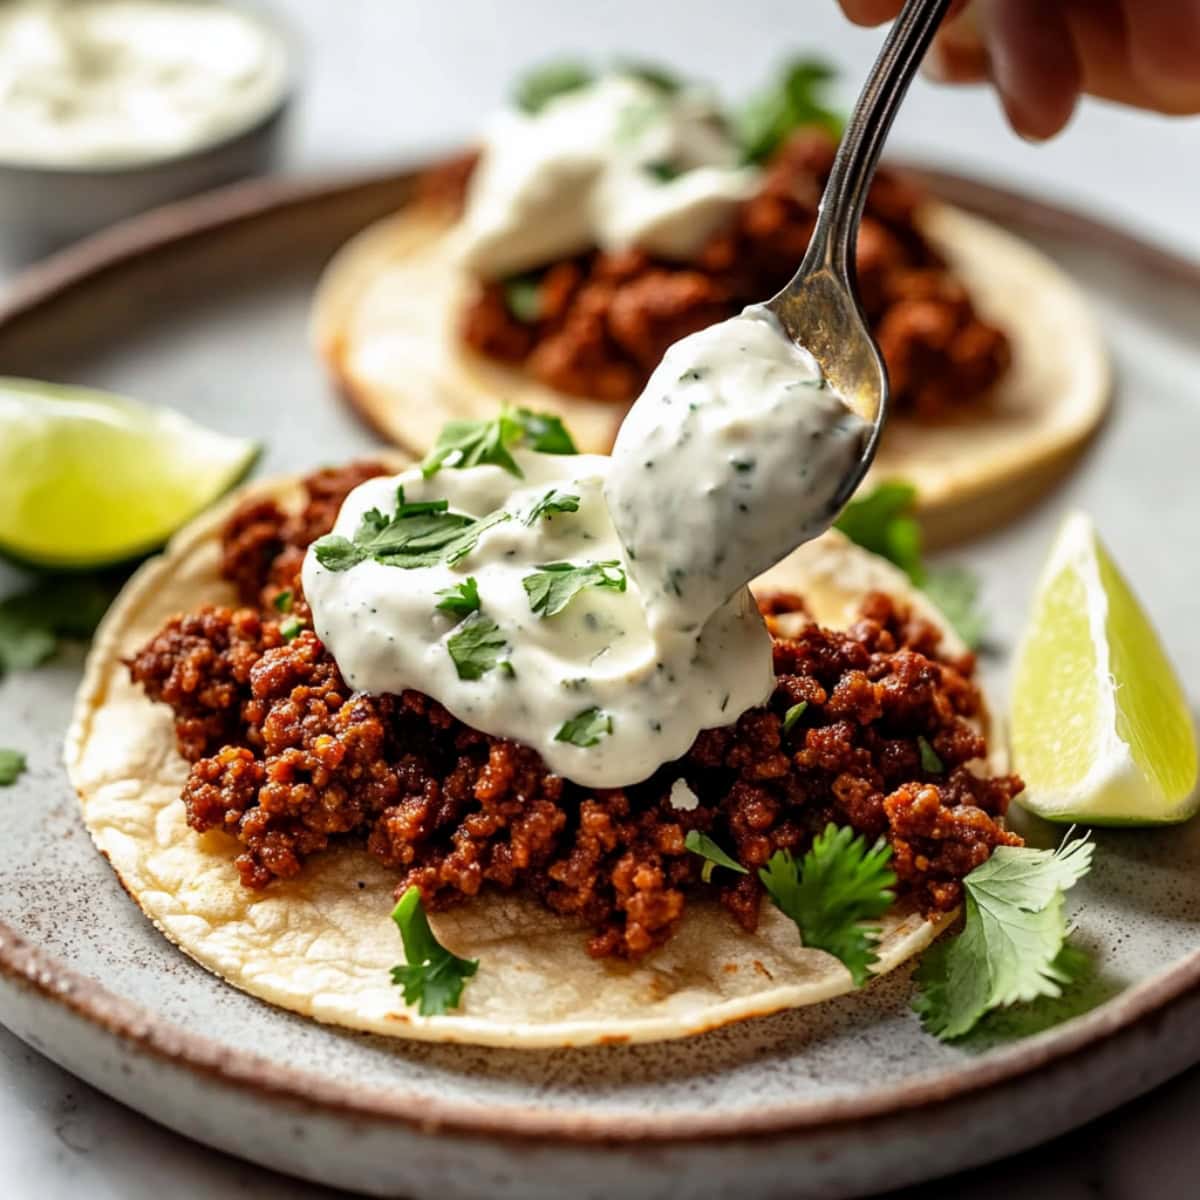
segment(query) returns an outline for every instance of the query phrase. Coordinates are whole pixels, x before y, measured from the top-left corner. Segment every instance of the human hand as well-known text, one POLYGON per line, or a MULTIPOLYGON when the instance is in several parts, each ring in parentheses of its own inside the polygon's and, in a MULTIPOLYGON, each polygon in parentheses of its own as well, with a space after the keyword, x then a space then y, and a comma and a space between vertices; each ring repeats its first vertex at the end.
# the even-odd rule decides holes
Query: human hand
MULTIPOLYGON (((1187 114, 1200 112, 1200 0, 969 0, 956 0, 926 60, 926 74, 945 83, 992 82, 998 91, 1011 125, 1022 135, 1042 140, 1056 133, 1068 122, 1079 96, 1084 93, 1164 113, 1187 114)), ((893 18, 901 7, 901 0, 839 0, 844 11, 856 23, 872 26, 893 18)))

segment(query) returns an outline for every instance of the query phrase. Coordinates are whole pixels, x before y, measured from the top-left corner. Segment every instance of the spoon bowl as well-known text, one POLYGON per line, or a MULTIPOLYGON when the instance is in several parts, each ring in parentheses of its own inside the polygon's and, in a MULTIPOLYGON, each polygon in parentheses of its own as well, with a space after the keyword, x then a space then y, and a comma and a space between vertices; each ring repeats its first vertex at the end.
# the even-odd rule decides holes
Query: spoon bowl
POLYGON ((858 302, 854 255, 865 200, 887 136, 902 101, 949 6, 951 0, 908 0, 897 18, 862 89, 843 136, 820 203, 817 222, 804 259, 792 281, 762 306, 774 315, 790 339, 809 353, 831 386, 870 427, 857 462, 843 480, 834 500, 835 510, 842 508, 863 480, 874 458, 888 413, 889 387, 886 366, 858 302))

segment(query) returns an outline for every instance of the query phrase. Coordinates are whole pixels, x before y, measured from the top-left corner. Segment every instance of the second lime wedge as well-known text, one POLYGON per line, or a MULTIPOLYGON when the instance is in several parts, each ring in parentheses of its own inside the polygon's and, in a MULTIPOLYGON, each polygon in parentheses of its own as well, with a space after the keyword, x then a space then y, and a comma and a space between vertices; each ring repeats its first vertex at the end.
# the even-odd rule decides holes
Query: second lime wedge
POLYGON ((254 443, 208 431, 172 411, 147 407, 103 392, 20 379, 0 378, 0 553, 31 566, 73 569, 101 567, 148 553, 245 475, 258 453, 254 443))
POLYGON ((1053 548, 1039 584, 1029 624, 1017 657, 1012 691, 1011 724, 1014 764, 1028 785, 1019 802, 1048 820, 1097 824, 1155 824, 1185 821, 1199 806, 1195 728, 1186 695, 1144 610, 1107 552, 1088 517, 1078 512, 1067 519, 1053 548))

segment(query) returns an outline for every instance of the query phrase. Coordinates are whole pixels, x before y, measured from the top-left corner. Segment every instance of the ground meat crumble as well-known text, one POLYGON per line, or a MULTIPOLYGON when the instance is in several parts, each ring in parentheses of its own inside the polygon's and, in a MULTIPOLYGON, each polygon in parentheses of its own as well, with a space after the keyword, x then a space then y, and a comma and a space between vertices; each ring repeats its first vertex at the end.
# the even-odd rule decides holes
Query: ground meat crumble
MULTIPOLYGON (((503 282, 480 285, 462 314, 461 329, 465 344, 488 357, 523 366, 541 381, 565 393, 625 403, 635 398, 671 343, 773 295, 786 283, 802 259, 814 226, 819 198, 833 162, 835 142, 821 129, 805 129, 786 142, 769 163, 759 192, 739 207, 730 228, 712 237, 690 264, 659 261, 642 252, 593 253, 557 263, 538 275, 538 321, 523 322, 508 309, 503 282)), ((869 195, 857 245, 857 275, 863 308, 888 365, 894 411, 931 421, 984 396, 1009 367, 1012 349, 1004 332, 978 315, 967 292, 919 230, 915 217, 924 197, 914 186, 886 170, 878 173, 869 195)), ((470 161, 465 160, 432 173, 422 194, 443 204, 467 183, 470 161)))
MULTIPOLYGON (((396 895, 415 884, 433 909, 490 888, 520 889, 591 928, 590 953, 638 959, 670 938, 699 882, 701 861, 684 847, 688 830, 706 831, 750 869, 760 866, 780 847, 801 853, 830 820, 891 844, 900 885, 928 913, 948 910, 961 900, 961 879, 1001 844, 1020 844, 998 821, 1022 785, 1015 776, 981 778, 967 766, 987 749, 968 721, 981 710, 972 657, 943 656, 937 629, 882 594, 869 596, 856 623, 845 632, 824 631, 802 618, 802 598, 779 594, 761 603, 774 640, 777 687, 767 707, 747 711, 733 726, 702 732, 686 756, 635 787, 589 791, 549 772, 535 750, 470 729, 424 694, 355 695, 311 628, 286 642, 272 601, 283 589, 293 592, 293 613, 308 620, 298 573, 304 547, 329 527, 347 491, 383 468, 360 464, 307 479, 308 503, 296 517, 269 503, 249 501, 234 514, 225 532, 223 572, 237 587, 246 608, 209 606, 171 619, 128 663, 133 678, 151 698, 173 708, 179 749, 192 765, 183 796, 192 829, 226 831, 244 846, 236 862, 243 884, 254 889, 301 872, 306 857, 353 838, 398 875, 396 895), (675 809, 668 795, 682 777, 700 801, 693 810, 675 809), (919 738, 925 737, 945 768, 935 775, 923 770, 919 738), (783 715, 802 700, 808 705, 798 723, 785 734, 783 715)), ((748 931, 757 923, 763 891, 753 872, 717 886, 723 903, 748 931)))

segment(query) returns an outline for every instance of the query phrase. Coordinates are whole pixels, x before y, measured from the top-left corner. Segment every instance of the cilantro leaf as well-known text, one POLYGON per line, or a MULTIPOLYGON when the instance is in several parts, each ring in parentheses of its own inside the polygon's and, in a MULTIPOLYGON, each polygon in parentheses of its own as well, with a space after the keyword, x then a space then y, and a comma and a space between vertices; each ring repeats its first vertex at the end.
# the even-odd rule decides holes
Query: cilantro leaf
POLYGON ((500 509, 479 520, 464 514, 450 512, 445 499, 407 503, 402 487, 397 489, 396 510, 390 519, 376 508, 365 513, 352 541, 337 535, 328 535, 315 542, 314 552, 321 565, 332 571, 345 571, 368 559, 374 559, 384 565, 407 569, 457 563, 474 549, 485 530, 512 517, 507 511, 500 509))
POLYGON ((476 579, 472 575, 462 582, 454 586, 439 590, 435 593, 440 599, 435 607, 439 610, 460 617, 464 617, 480 609, 480 599, 476 579))
POLYGON ((538 273, 525 273, 509 277, 503 281, 502 286, 505 305, 512 316, 524 324, 535 324, 541 317, 541 299, 540 292, 541 278, 538 273))
POLYGON ((683 87, 680 78, 668 69, 656 63, 643 61, 621 60, 616 65, 617 72, 648 84, 665 94, 675 94, 683 87))
POLYGON ((403 988, 405 1004, 418 1004, 421 1016, 441 1015, 458 1006, 466 980, 476 973, 480 962, 457 957, 439 943, 430 926, 422 904, 420 889, 410 886, 392 911, 392 918, 400 931, 406 962, 391 969, 392 983, 403 988))
POLYGON ((576 566, 569 562, 541 564, 537 572, 523 577, 522 582, 530 602, 531 611, 543 617, 553 616, 564 610, 573 598, 583 589, 593 587, 625 592, 627 585, 626 573, 619 563, 614 560, 576 566))
POLYGON ((489 671, 499 666, 512 673, 511 665, 501 660, 508 648, 506 637, 492 618, 477 610, 469 615, 447 640, 447 648, 460 679, 477 680, 489 671))
POLYGON ((0 786, 12 786, 26 768, 26 758, 24 754, 16 750, 0 748, 0 786))
POLYGON ((599 743, 602 737, 612 733, 613 723, 612 716, 595 705, 582 711, 563 723, 555 735, 555 740, 567 742, 582 748, 590 747, 599 743))
POLYGON ((835 527, 857 544, 887 559, 904 571, 915 585, 922 589, 971 649, 977 649, 985 637, 987 621, 979 606, 980 583, 974 573, 960 565, 927 570, 922 559, 922 537, 919 523, 913 514, 916 491, 911 484, 895 480, 883 483, 865 495, 852 500, 834 523, 835 527))
POLYGON ((559 418, 520 408, 503 410, 493 419, 476 421, 466 420, 452 421, 444 425, 432 449, 420 465, 425 478, 430 478, 445 465, 459 469, 482 465, 497 465, 519 478, 524 478, 523 472, 510 453, 512 447, 524 443, 537 452, 552 454, 577 454, 573 441, 559 418))
POLYGON ((35 668, 54 654, 60 637, 86 638, 91 636, 119 588, 120 578, 107 575, 48 576, 29 587, 0 600, 0 675, 6 670, 26 670, 35 668))
POLYGON ((513 98, 517 107, 530 114, 537 114, 553 99, 592 83, 593 75, 590 69, 579 62, 563 60, 545 64, 528 71, 520 77, 514 89, 513 98))
POLYGON ((291 613, 294 605, 294 599, 293 592, 289 589, 285 589, 277 594, 272 601, 273 607, 279 612, 285 614, 291 613))
POLYGON ((579 451, 560 417, 523 408, 509 412, 509 417, 520 429, 526 443, 536 452, 555 455, 576 455, 579 451))
POLYGON ((279 624, 280 632, 286 643, 291 643, 302 631, 305 623, 296 616, 292 614, 279 624))
POLYGON ((984 642, 988 621, 979 604, 980 581, 976 575, 965 567, 952 565, 928 570, 922 586, 926 594, 943 614, 970 648, 976 649, 984 642))
POLYGON ((920 760, 921 769, 928 774, 942 774, 945 770, 944 763, 927 738, 922 735, 917 738, 920 760))
POLYGON ((579 511, 580 496, 562 492, 552 489, 534 504, 523 519, 523 523, 528 526, 533 526, 541 517, 550 517, 556 514, 579 511))
POLYGON ((850 972, 856 986, 863 986, 876 959, 875 949, 880 930, 860 924, 882 916, 894 901, 896 877, 890 868, 891 848, 881 840, 868 850, 864 838, 855 836, 851 829, 830 824, 817 838, 799 866, 787 850, 776 851, 758 876, 777 907, 797 925, 805 947, 821 949, 840 959, 850 972))
POLYGON ((720 866, 744 875, 749 873, 747 869, 731 857, 709 836, 697 830, 693 829, 688 831, 685 838, 685 848, 706 860, 701 871, 702 882, 710 883, 714 867, 720 866))
POLYGON ((881 484, 865 495, 851 500, 834 524, 843 534, 862 547, 887 559, 902 569, 917 586, 922 586, 925 574, 922 558, 921 528, 912 513, 917 491, 911 484, 899 481, 889 481, 881 484))
POLYGON ((828 63, 815 59, 800 59, 787 64, 773 84, 751 98, 742 109, 733 116, 734 133, 741 147, 743 162, 764 163, 797 128, 814 125, 821 126, 836 138, 840 138, 845 120, 827 105, 826 94, 837 73, 828 63))
POLYGON ((1058 997, 1072 977, 1070 962, 1062 957, 1068 930, 1064 909, 1064 893, 1090 870, 1094 847, 1086 838, 1077 838, 1052 851, 1021 847, 998 846, 989 859, 964 878, 964 928, 957 937, 937 943, 924 957, 914 976, 919 989, 914 1005, 926 1029, 947 1041, 969 1032, 987 1011, 1044 996, 1058 997))
POLYGON ((808 701, 802 701, 787 708, 782 723, 782 731, 784 735, 788 734, 808 708, 808 701))

